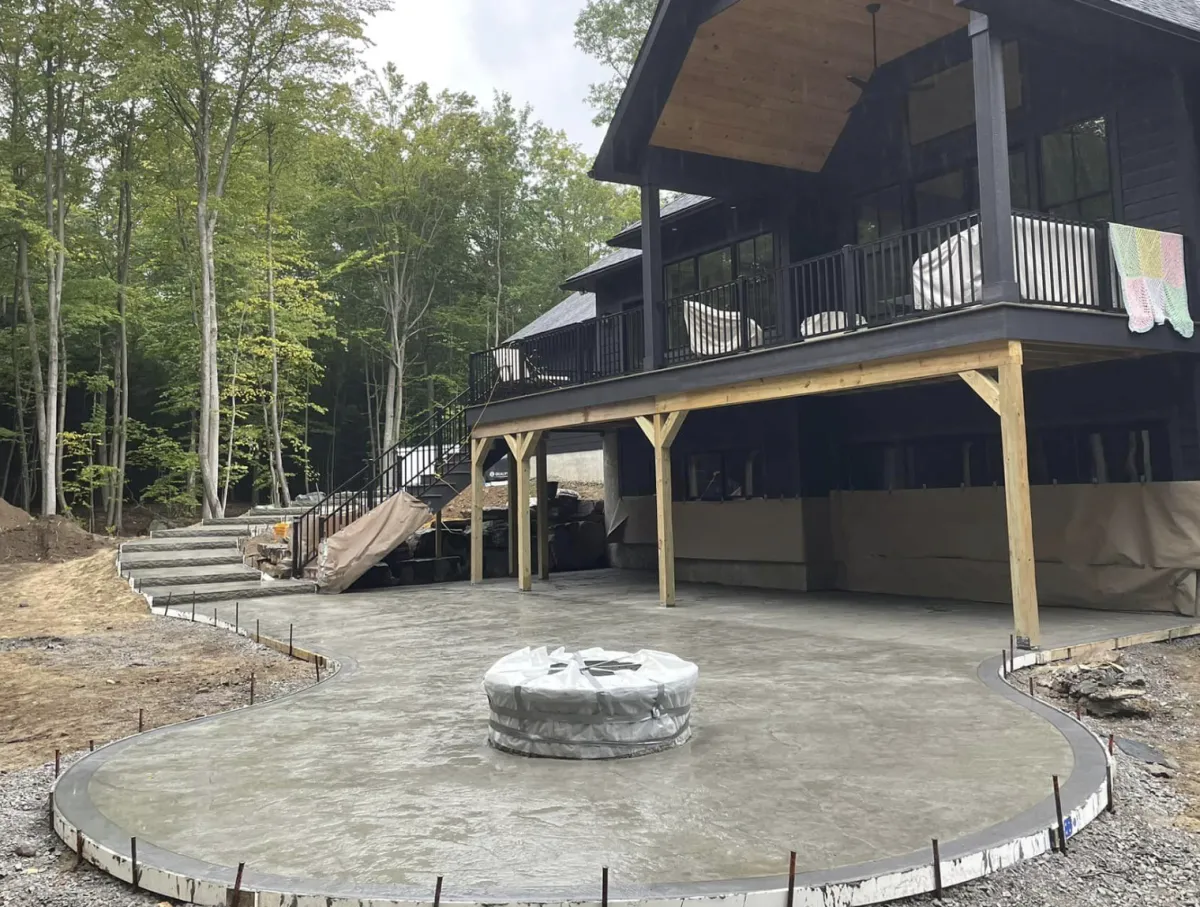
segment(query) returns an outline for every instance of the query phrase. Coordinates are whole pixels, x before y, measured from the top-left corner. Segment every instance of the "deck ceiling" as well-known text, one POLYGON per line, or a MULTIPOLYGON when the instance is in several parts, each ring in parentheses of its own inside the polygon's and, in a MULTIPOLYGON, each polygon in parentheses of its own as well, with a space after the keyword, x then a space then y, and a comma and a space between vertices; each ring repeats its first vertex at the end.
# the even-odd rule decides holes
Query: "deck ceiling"
MULTIPOLYGON (((741 0, 700 26, 650 141, 656 146, 812 172, 821 171, 862 92, 846 78, 851 75, 866 80, 872 76, 872 28, 866 0, 741 0)), ((969 13, 952 0, 884 0, 877 19, 880 66, 968 25, 969 13)))

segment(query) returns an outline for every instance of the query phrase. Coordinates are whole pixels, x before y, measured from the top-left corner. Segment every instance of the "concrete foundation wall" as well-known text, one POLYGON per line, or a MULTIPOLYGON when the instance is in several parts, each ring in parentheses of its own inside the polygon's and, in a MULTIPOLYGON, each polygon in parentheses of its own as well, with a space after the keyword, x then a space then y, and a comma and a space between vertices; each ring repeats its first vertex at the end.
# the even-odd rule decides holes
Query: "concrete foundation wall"
MULTIPOLYGON (((603 454, 601 450, 591 450, 547 455, 547 472, 549 481, 601 484, 604 480, 603 454)), ((531 477, 537 478, 536 457, 532 462, 531 477)))

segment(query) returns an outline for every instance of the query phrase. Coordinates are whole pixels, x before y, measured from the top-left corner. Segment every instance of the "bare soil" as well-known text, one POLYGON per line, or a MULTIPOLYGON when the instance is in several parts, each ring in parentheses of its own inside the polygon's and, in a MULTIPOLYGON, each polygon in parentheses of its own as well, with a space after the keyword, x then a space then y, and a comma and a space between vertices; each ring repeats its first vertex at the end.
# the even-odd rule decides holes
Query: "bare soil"
POLYGON ((147 729, 222 711, 248 703, 250 675, 254 672, 258 700, 309 682, 311 667, 224 631, 150 615, 145 603, 115 572, 115 552, 109 548, 69 562, 0 566, 0 703, 0 772, 46 763, 57 749, 66 753, 136 733, 140 709, 147 729))
MULTIPOLYGON (((604 487, 602 483, 560 482, 559 489, 574 491, 580 495, 581 500, 604 501, 604 487)), ((471 511, 471 494, 469 488, 453 500, 443 511, 443 518, 447 520, 469 519, 471 511)), ((484 509, 506 508, 508 504, 508 489, 506 484, 485 486, 484 495, 484 509)))

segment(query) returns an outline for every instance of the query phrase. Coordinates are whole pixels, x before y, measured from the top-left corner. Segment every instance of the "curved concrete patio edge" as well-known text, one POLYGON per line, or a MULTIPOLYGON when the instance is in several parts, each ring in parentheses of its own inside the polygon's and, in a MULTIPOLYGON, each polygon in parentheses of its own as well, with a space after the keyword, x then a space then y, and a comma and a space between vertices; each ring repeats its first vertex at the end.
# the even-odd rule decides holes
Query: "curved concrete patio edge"
MULTIPOLYGON (((87 793, 92 774, 118 751, 149 734, 167 734, 184 725, 220 720, 229 711, 115 741, 78 761, 57 780, 51 792, 50 809, 54 830, 71 850, 82 851, 83 859, 119 880, 133 882, 130 837, 96 809, 87 793)), ((1009 685, 1003 676, 1003 658, 999 655, 980 664, 977 675, 990 690, 1044 718, 1064 736, 1073 752, 1075 768, 1060 791, 1068 837, 1077 834, 1104 811, 1109 801, 1109 756, 1105 744, 1075 718, 1009 685)), ((935 890, 931 850, 842 867, 796 874, 793 902, 798 907, 850 907, 882 903, 935 890)), ((941 877, 944 888, 965 883, 1049 851, 1057 820, 1050 776, 1046 778, 1048 797, 1020 815, 956 840, 941 843, 941 877)), ((433 878, 426 893, 396 886, 366 885, 277 876, 248 868, 244 874, 238 907, 425 907, 432 904, 433 878)), ((724 907, 777 907, 787 895, 788 876, 680 884, 631 885, 612 879, 609 903, 626 907, 660 907, 724 903, 724 907)), ((204 862, 142 842, 137 843, 138 887, 164 896, 203 905, 232 905, 236 868, 204 862)), ((1200 624, 1015 655, 1013 670, 1143 644, 1200 635, 1200 624)), ((600 907, 582 891, 578 897, 556 894, 454 891, 451 878, 441 900, 474 907, 512 907, 535 904, 563 907, 600 907)), ((290 648, 292 656, 335 666, 323 683, 338 682, 358 670, 354 658, 290 648)), ((260 709, 315 692, 313 686, 248 708, 260 709)), ((245 629, 197 615, 194 620, 252 637, 245 629)), ((261 643, 288 654, 289 644, 262 636, 261 643)), ((190 614, 164 609, 163 616, 190 621, 190 614)))

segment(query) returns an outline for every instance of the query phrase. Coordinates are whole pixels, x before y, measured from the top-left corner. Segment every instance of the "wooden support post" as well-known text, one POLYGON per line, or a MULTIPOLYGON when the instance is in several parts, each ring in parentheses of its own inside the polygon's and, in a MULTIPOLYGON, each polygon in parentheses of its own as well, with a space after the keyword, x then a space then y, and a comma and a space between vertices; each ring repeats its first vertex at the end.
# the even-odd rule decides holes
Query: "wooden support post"
POLYGON ((477 584, 484 580, 484 533, 483 523, 484 477, 484 462, 492 444, 491 439, 471 439, 472 467, 471 493, 472 497, 471 522, 471 582, 477 584))
POLYGON ((515 576, 517 572, 517 549, 516 545, 517 531, 517 499, 518 495, 517 480, 517 474, 518 468, 516 458, 510 447, 507 486, 508 512, 507 516, 508 530, 508 576, 515 576))
POLYGON ((680 411, 669 413, 657 413, 650 417, 639 416, 636 421, 652 445, 655 463, 658 542, 658 564, 660 600, 665 607, 674 607, 676 599, 675 588, 673 518, 673 506, 670 449, 688 413, 680 411))
POLYGON ((977 370, 961 372, 960 376, 994 412, 1000 413, 1000 389, 997 381, 977 370))
MULTIPOLYGON (((527 592, 532 590, 532 570, 530 496, 530 456, 540 442, 542 432, 534 431, 505 436, 509 448, 511 469, 515 476, 515 495, 513 491, 513 475, 510 473, 510 526, 513 521, 515 506, 516 568, 519 591, 527 592)), ((510 562, 514 550, 510 533, 510 562)))
POLYGON ((1040 642, 1040 625, 1036 583, 1033 533, 1030 498, 1023 376, 1023 350, 1019 340, 1009 343, 1010 358, 1006 364, 1000 366, 1000 408, 1010 560, 1010 570, 1016 635, 1023 644, 1036 647, 1040 642))
POLYGON ((536 516, 537 548, 537 560, 540 580, 548 581, 550 577, 548 475, 547 477, 547 443, 544 437, 539 442, 536 449, 536 466, 537 472, 536 485, 537 512, 536 516))

